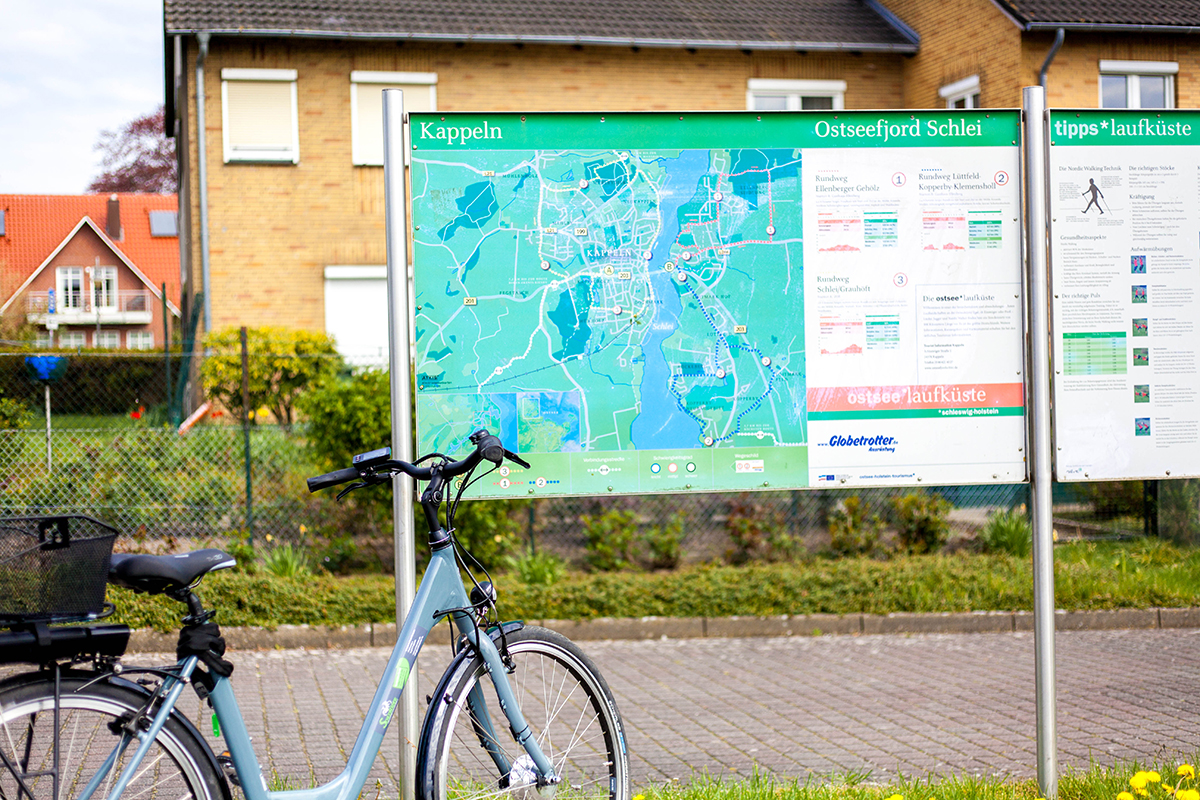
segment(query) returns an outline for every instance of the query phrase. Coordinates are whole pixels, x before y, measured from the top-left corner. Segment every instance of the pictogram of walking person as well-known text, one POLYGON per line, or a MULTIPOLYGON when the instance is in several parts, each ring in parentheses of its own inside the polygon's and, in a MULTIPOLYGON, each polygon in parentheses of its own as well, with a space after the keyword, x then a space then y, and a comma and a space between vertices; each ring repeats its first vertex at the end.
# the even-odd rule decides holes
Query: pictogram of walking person
POLYGON ((1095 184, 1093 179, 1089 179, 1089 187, 1082 192, 1083 195, 1091 195, 1089 202, 1083 213, 1087 213, 1094 204, 1096 206, 1100 214, 1104 214, 1103 208, 1100 207, 1099 198, 1103 198, 1103 194, 1095 184))

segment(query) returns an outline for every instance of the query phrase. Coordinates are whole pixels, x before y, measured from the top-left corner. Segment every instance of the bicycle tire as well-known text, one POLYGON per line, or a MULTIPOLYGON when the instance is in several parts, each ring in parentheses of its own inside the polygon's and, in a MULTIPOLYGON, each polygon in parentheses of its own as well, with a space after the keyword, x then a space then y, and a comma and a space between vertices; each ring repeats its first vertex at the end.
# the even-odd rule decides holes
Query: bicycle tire
MULTIPOLYGON (((124 685, 104 679, 89 684, 96 676, 90 673, 72 673, 61 677, 59 723, 59 798, 54 798, 53 779, 47 775, 25 779, 36 800, 61 800, 78 796, 121 740, 121 721, 130 719, 144 707, 149 695, 138 687, 124 685)), ((127 800, 189 800, 230 800, 228 784, 216 767, 210 750, 191 724, 173 715, 166 722, 122 796, 127 800)), ((0 747, 21 772, 49 770, 53 765, 54 682, 51 676, 9 684, 0 689, 0 747)), ((95 800, 102 800, 138 746, 134 739, 94 795, 95 800)), ((0 764, 0 797, 25 799, 11 770, 0 764)))
POLYGON ((532 761, 512 736, 498 704, 494 688, 478 655, 461 654, 451 665, 432 698, 417 752, 417 786, 423 800, 463 800, 506 793, 520 800, 628 800, 630 788, 628 757, 620 715, 608 686, 590 659, 566 637, 547 629, 527 627, 507 635, 508 651, 517 667, 508 677, 531 730, 562 781, 559 785, 540 790, 526 782, 510 785, 482 746, 474 718, 466 699, 475 685, 481 686, 496 733, 495 742, 512 763, 524 762, 512 771, 531 779, 532 761))

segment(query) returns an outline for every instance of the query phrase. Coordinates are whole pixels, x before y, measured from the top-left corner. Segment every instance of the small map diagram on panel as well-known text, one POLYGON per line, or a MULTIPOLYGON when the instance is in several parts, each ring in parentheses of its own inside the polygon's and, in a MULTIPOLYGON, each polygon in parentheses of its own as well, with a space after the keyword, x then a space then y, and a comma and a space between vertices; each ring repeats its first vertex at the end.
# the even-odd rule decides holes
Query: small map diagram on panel
POLYGON ((412 174, 419 449, 455 453, 467 449, 466 438, 477 426, 502 432, 507 448, 520 452, 572 452, 806 445, 800 181, 801 161, 799 149, 625 150, 482 150, 412 154, 412 174))

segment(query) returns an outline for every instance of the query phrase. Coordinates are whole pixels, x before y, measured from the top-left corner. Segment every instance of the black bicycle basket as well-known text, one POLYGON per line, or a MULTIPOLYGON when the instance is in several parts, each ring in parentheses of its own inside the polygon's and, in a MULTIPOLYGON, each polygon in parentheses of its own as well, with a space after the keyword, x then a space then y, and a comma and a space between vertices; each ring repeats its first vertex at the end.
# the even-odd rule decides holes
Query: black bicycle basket
POLYGON ((106 586, 113 544, 119 531, 83 514, 49 517, 0 518, 0 626, 10 626, 21 622, 85 620, 104 615, 106 586))

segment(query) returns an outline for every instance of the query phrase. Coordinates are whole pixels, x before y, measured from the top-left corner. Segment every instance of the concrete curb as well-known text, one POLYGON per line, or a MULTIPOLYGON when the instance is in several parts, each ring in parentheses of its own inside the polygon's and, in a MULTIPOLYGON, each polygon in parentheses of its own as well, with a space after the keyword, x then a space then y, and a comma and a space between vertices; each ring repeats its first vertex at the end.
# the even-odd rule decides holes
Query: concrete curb
MULTIPOLYGON (((556 631, 574 640, 643 640, 721 637, 730 638, 833 635, 1033 632, 1033 615, 1028 612, 965 612, 961 613, 897 613, 885 615, 857 614, 838 615, 826 614, 762 617, 684 618, 653 617, 633 618, 601 618, 581 621, 559 620, 526 620, 556 631)), ((258 627, 231 627, 222 629, 228 645, 232 650, 262 650, 306 648, 392 647, 397 635, 395 623, 372 623, 354 626, 282 625, 274 629, 258 627)), ((1056 631, 1200 628, 1200 607, 1056 612, 1056 631)), ((172 652, 177 636, 143 629, 134 631, 128 648, 130 652, 172 652)), ((440 624, 430 634, 430 643, 448 644, 449 628, 440 624)))

